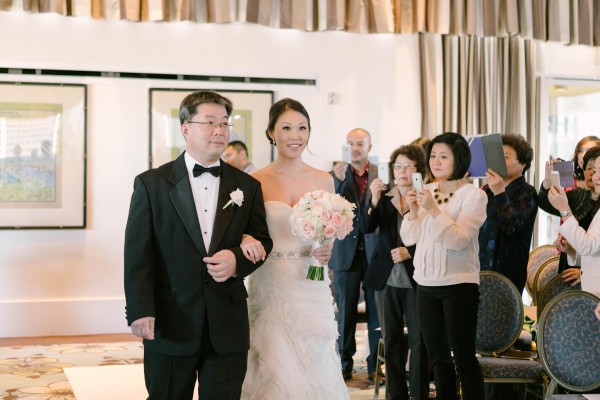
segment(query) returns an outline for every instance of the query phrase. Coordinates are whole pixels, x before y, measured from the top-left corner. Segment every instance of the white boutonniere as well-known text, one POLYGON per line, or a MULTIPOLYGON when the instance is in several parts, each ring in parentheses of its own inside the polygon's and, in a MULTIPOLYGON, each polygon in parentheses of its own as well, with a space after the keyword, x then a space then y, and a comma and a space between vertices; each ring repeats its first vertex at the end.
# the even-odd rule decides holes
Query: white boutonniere
POLYGON ((229 206, 233 204, 237 205, 239 208, 242 204, 244 199, 244 194, 239 188, 234 191, 230 193, 230 199, 225 205, 223 208, 224 209, 229 206))

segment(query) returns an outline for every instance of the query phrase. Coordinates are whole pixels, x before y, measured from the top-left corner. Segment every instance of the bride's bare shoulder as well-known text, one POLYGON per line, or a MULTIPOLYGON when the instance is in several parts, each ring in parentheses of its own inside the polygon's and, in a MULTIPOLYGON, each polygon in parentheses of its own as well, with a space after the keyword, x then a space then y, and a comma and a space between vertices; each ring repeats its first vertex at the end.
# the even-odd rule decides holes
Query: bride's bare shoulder
POLYGON ((319 188, 325 190, 332 192, 334 191, 334 183, 332 175, 329 172, 309 166, 311 180, 318 184, 319 188))

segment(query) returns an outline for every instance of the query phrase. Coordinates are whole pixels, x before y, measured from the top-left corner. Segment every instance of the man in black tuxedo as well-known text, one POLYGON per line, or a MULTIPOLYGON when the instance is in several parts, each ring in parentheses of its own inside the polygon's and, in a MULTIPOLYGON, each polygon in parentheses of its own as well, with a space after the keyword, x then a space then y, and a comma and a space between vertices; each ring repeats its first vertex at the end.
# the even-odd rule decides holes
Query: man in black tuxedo
POLYGON ((240 245, 243 235, 248 234, 261 241, 267 255, 273 246, 268 231, 261 186, 256 179, 219 160, 229 141, 229 119, 233 106, 228 99, 213 92, 200 91, 188 95, 180 105, 181 131, 186 141, 186 151, 174 161, 136 176, 125 235, 125 287, 127 319, 134 335, 144 339, 144 373, 150 400, 192 399, 195 382, 198 378, 200 399, 239 399, 246 369, 249 334, 247 295, 243 279, 263 263, 252 264, 243 254, 240 245))
MULTIPOLYGON (((353 367, 353 357, 356 351, 355 336, 361 283, 364 279, 370 258, 376 245, 376 234, 363 234, 359 229, 360 212, 371 202, 370 184, 377 176, 377 166, 368 161, 368 154, 372 146, 369 132, 360 128, 350 131, 347 135, 347 144, 351 146, 351 164, 338 162, 331 173, 334 177, 335 191, 356 205, 353 231, 342 240, 335 240, 329 265, 333 273, 333 292, 338 309, 337 320, 339 336, 337 344, 341 359, 344 380, 352 379, 353 367)), ((368 377, 373 381, 375 373, 377 346, 381 335, 376 307, 374 289, 363 288, 366 308, 370 354, 367 358, 368 377)))

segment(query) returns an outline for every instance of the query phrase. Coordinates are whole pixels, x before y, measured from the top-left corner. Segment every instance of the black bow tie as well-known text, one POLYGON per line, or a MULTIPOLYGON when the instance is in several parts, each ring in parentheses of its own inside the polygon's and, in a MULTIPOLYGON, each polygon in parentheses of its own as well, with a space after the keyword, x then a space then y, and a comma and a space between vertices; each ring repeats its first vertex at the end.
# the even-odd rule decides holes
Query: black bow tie
POLYGON ((196 163, 193 169, 193 173, 194 177, 197 177, 201 175, 206 172, 208 172, 214 176, 219 177, 221 171, 221 167, 219 166, 207 167, 209 168, 200 165, 196 163))

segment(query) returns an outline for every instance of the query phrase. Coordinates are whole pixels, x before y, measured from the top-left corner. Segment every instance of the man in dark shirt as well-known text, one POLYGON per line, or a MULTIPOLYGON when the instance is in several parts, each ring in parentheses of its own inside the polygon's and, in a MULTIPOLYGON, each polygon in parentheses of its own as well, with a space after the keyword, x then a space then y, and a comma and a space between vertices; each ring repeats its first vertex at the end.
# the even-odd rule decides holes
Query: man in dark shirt
MULTIPOLYGON (((368 162, 368 154, 372 146, 370 134, 366 130, 358 128, 347 133, 347 144, 351 146, 351 163, 337 162, 331 173, 334 178, 336 192, 357 206, 355 212, 354 229, 346 238, 335 242, 329 266, 333 273, 333 286, 334 296, 338 309, 337 319, 339 336, 337 344, 341 359, 344 379, 348 380, 352 378, 353 366, 353 356, 356 351, 355 337, 357 318, 357 308, 359 300, 361 284, 365 276, 368 265, 368 260, 375 247, 376 234, 363 234, 359 229, 359 217, 362 210, 370 203, 371 195, 369 187, 373 179, 377 178, 377 166, 368 162)), ((367 366, 370 380, 374 379, 375 373, 377 346, 381 335, 376 307, 374 290, 363 288, 367 315, 368 333, 370 354, 367 358, 367 366)))

